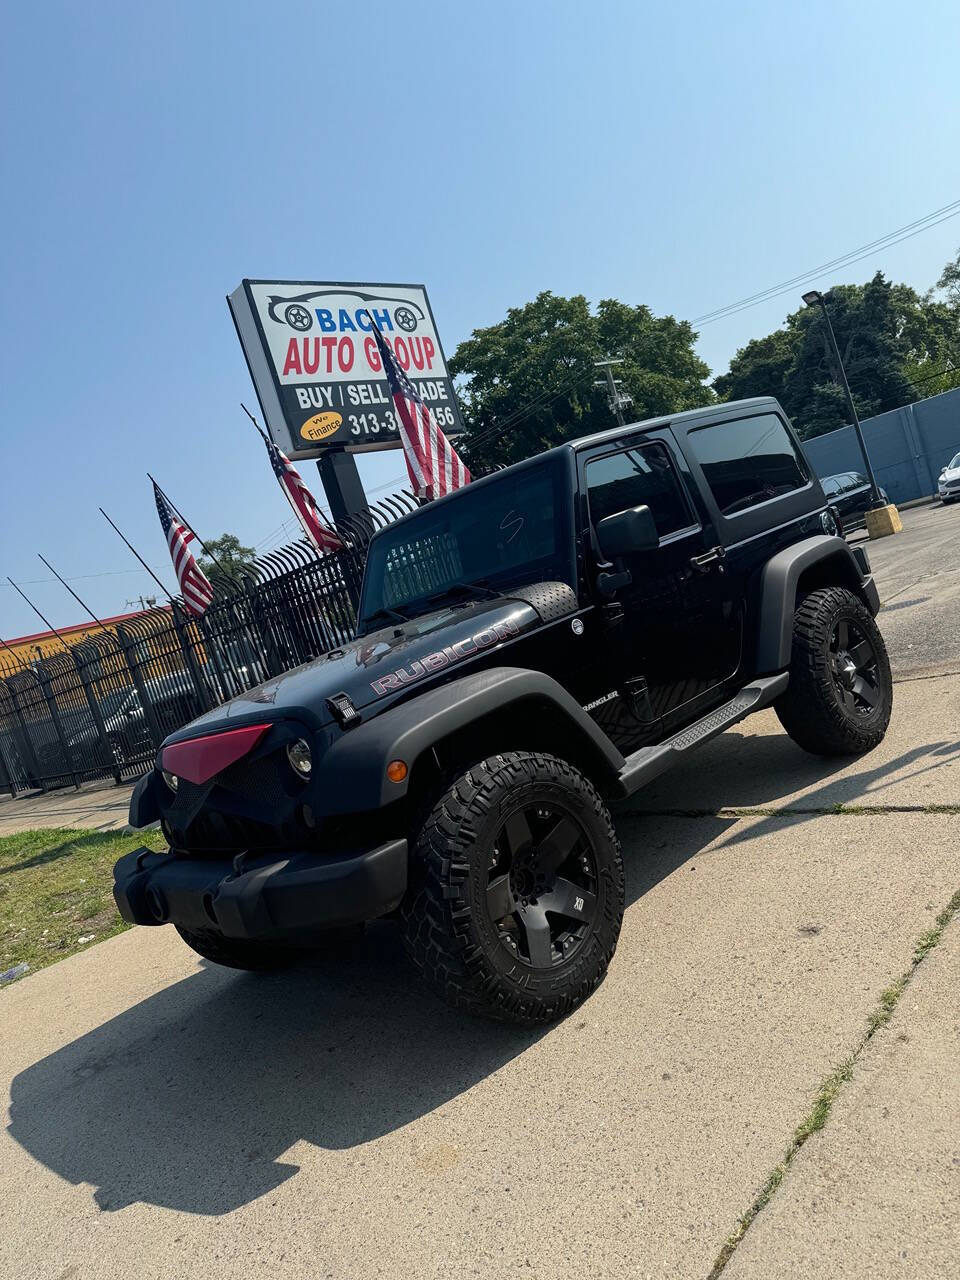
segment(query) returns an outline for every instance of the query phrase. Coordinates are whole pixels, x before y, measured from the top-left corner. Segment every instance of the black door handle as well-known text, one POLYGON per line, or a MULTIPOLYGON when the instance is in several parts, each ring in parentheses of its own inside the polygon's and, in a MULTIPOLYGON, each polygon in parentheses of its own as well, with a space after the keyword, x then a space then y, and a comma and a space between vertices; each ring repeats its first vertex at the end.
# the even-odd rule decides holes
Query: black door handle
POLYGON ((723 571, 723 561, 725 557, 725 549, 721 546, 716 546, 698 556, 691 557, 690 562, 691 567, 701 573, 709 573, 715 566, 723 571))

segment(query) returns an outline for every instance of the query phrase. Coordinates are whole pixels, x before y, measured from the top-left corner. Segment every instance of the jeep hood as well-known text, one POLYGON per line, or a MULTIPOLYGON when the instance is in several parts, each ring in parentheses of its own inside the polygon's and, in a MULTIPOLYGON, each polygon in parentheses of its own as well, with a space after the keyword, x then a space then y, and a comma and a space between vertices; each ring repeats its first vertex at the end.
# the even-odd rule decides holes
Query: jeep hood
POLYGON ((326 700, 344 692, 359 712, 375 704, 388 704, 414 686, 468 665, 470 660, 541 626, 541 617, 531 604, 519 598, 501 597, 450 604, 425 615, 388 625, 269 680, 200 716, 167 740, 173 741, 257 717, 273 720, 291 716, 317 727, 334 722, 335 717, 326 700))

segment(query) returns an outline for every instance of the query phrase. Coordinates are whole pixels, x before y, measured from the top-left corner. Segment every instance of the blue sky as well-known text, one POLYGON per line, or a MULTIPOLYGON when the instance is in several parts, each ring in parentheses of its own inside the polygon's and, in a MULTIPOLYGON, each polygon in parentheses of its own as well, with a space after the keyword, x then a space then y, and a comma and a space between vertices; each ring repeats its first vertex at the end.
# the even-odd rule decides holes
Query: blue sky
MULTIPOLYGON (((4 286, 0 300, 0 576, 21 580, 56 626, 82 620, 74 602, 35 558, 42 551, 102 616, 153 586, 96 511, 101 503, 171 584, 172 575, 144 472, 154 472, 203 536, 228 531, 267 547, 291 514, 238 402, 253 395, 223 296, 244 277, 425 281, 446 349, 543 289, 621 299, 691 319, 850 250, 959 197, 957 64, 960 9, 944 3, 656 4, 622 2, 438 4, 260 4, 8 4, 0 68, 3 131, 0 211, 4 286)), ((866 279, 877 267, 924 290, 960 245, 960 217, 855 265, 841 279, 866 279)), ((769 332, 799 300, 789 295, 703 328, 699 350, 716 373, 748 338, 769 332)), ((0 587, 0 634, 10 638, 41 626, 8 585, 0 587)), ((383 452, 360 460, 368 489, 403 477, 401 455, 383 452)), ((323 498, 313 463, 300 468, 323 498)))

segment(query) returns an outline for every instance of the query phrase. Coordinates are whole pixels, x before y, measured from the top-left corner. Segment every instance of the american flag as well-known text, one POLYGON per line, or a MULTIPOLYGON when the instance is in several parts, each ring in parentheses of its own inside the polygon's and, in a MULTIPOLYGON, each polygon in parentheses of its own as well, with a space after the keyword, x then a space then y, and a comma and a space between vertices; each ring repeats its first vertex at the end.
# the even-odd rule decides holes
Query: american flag
POLYGON ((213 600, 213 587, 188 548, 197 535, 176 512, 156 482, 152 480, 158 514, 164 532, 186 610, 193 616, 202 615, 213 600))
POLYGON ((433 415, 403 370, 371 317, 371 323, 394 403, 400 419, 400 435, 410 482, 417 496, 431 499, 440 497, 469 483, 471 478, 470 472, 437 423, 433 415))
POLYGON ((318 552, 335 551, 343 548, 343 542, 323 521, 315 500, 292 463, 273 441, 261 431, 274 472, 284 491, 307 537, 318 552))

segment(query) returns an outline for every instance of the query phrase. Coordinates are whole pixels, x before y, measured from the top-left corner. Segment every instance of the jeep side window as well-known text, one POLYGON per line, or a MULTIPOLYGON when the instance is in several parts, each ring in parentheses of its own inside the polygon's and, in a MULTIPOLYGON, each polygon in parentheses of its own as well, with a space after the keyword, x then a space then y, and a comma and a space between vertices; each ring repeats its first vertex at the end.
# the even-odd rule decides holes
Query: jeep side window
POLYGON ((804 487, 808 482, 806 467, 778 415, 767 413, 689 431, 687 439, 722 514, 733 515, 750 507, 804 487))
POLYGON ((666 448, 657 442, 590 460, 585 468, 591 521, 594 526, 605 517, 627 509, 642 505, 648 506, 653 516, 660 539, 696 523, 684 495, 679 478, 666 448))

